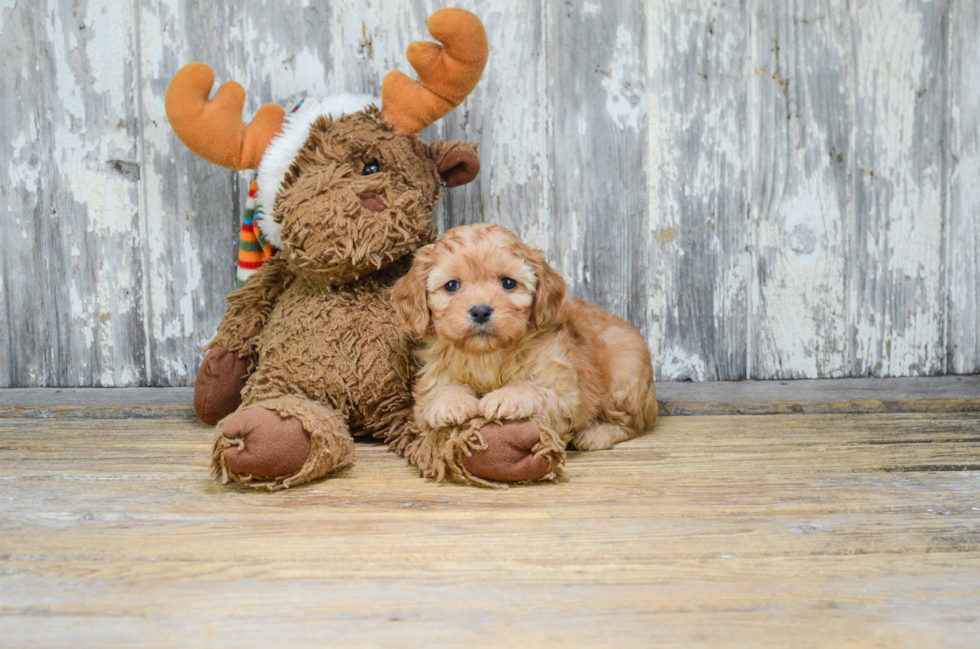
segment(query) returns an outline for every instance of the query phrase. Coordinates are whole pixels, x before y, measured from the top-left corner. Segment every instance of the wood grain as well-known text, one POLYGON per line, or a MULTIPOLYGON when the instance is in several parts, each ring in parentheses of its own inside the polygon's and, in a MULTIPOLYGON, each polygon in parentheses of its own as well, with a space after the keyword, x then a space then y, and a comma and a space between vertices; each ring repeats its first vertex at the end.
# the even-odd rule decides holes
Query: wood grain
POLYGON ((112 647, 319 644, 328 639, 331 646, 540 646, 548 642, 572 646, 718 646, 972 647, 980 630, 980 486, 980 419, 974 414, 882 414, 662 418, 655 431, 604 453, 573 453, 562 481, 500 492, 421 481, 410 467, 377 444, 358 444, 358 464, 330 479, 281 493, 265 494, 214 485, 205 474, 211 428, 181 419, 0 419, 0 634, 6 647, 47 646, 112 647))

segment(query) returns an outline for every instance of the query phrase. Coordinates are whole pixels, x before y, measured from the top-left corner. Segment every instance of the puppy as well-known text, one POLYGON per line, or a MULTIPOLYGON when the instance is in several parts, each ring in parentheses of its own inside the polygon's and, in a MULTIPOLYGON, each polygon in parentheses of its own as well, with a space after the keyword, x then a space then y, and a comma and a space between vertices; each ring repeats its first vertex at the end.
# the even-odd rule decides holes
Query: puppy
POLYGON ((578 298, 566 298, 566 281, 544 261, 541 251, 529 248, 505 227, 483 224, 453 228, 435 243, 419 249, 410 270, 393 288, 394 307, 410 331, 424 342, 420 355, 422 366, 415 387, 415 413, 417 425, 433 429, 461 425, 477 417, 492 421, 532 419, 581 450, 602 450, 633 437, 652 426, 658 412, 649 350, 639 332, 624 320, 578 298))

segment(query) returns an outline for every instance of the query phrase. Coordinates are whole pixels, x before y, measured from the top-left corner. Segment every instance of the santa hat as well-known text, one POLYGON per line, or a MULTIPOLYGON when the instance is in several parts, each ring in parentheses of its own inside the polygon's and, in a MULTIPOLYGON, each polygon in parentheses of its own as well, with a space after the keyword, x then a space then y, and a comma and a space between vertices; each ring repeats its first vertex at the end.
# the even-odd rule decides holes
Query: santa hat
POLYGON ((321 115, 334 119, 361 111, 372 105, 378 106, 381 99, 367 95, 344 94, 320 99, 306 99, 300 102, 285 119, 278 135, 271 140, 263 155, 257 170, 256 180, 258 186, 256 200, 258 226, 265 239, 278 249, 282 248, 278 223, 272 218, 276 197, 291 166, 309 137, 312 126, 321 115))

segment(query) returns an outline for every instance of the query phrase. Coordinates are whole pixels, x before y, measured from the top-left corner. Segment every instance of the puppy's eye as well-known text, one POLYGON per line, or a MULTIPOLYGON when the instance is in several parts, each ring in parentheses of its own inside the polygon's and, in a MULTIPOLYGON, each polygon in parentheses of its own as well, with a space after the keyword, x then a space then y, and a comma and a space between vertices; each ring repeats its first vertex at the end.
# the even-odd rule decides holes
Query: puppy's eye
POLYGON ((380 171, 380 163, 375 160, 366 164, 363 169, 362 175, 369 175, 377 173, 380 171))
POLYGON ((517 282, 513 279, 508 277, 504 277, 501 281, 502 287, 506 290, 512 290, 517 287, 517 282))
POLYGON ((444 286, 445 290, 450 293, 456 292, 460 287, 460 283, 456 280, 449 280, 444 286))

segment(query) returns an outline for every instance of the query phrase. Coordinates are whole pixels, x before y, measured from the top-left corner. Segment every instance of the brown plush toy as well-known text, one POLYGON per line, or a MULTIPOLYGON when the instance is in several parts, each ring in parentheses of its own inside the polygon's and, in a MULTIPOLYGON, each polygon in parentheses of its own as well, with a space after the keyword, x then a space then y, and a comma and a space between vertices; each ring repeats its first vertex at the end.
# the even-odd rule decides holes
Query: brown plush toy
MULTIPOLYGON (((256 268, 244 285, 227 297, 229 305, 196 379, 195 410, 203 421, 217 424, 210 471, 215 479, 274 490, 307 482, 354 462, 353 435, 383 437, 397 453, 408 456, 426 477, 446 478, 446 456, 461 452, 414 436, 411 425, 414 354, 392 306, 391 287, 409 268, 414 251, 435 239, 430 221, 442 188, 469 183, 481 167, 474 146, 458 142, 424 142, 417 133, 456 107, 477 85, 489 51, 483 26, 475 16, 461 9, 443 9, 429 17, 429 32, 443 44, 415 42, 406 53, 421 82, 394 71, 385 78, 380 105, 370 97, 348 95, 303 103, 288 117, 278 105, 264 105, 248 126, 241 119, 245 95, 241 85, 229 81, 208 101, 214 75, 205 64, 190 64, 176 74, 167 92, 167 114, 176 132, 188 147, 207 161, 234 169, 257 168, 257 188, 253 187, 254 217, 261 237, 256 268), (279 250, 262 264, 262 248, 279 250)), ((500 447, 471 449, 494 476, 506 474, 506 463, 522 462, 531 451, 526 422, 506 423, 486 432, 500 447)), ((540 477, 551 470, 545 462, 540 477)))

